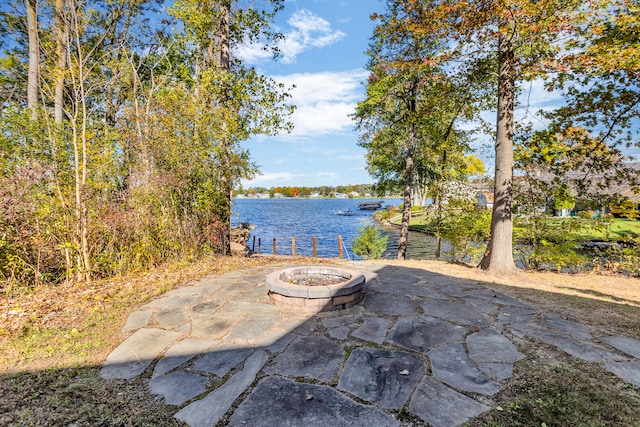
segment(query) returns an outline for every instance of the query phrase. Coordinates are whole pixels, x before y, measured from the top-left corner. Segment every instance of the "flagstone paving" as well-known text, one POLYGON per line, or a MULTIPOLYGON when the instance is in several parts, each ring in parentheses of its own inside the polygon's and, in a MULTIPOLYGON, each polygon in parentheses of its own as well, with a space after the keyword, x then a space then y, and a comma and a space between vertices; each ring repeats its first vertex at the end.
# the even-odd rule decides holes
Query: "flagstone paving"
POLYGON ((366 278, 364 301, 352 308, 313 315, 274 305, 268 296, 265 281, 267 274, 284 267, 261 267, 204 279, 168 293, 132 313, 121 331, 125 339, 107 358, 100 373, 105 380, 144 378, 151 394, 162 397, 168 405, 175 405, 175 417, 192 427, 221 425, 238 426, 391 426, 414 425, 419 421, 435 426, 456 426, 490 409, 492 397, 513 374, 514 364, 525 357, 509 337, 540 340, 585 361, 595 362, 625 381, 640 387, 640 340, 622 336, 599 336, 584 325, 545 313, 520 300, 496 292, 487 285, 417 269, 376 263, 354 262, 340 265, 363 272, 366 278))

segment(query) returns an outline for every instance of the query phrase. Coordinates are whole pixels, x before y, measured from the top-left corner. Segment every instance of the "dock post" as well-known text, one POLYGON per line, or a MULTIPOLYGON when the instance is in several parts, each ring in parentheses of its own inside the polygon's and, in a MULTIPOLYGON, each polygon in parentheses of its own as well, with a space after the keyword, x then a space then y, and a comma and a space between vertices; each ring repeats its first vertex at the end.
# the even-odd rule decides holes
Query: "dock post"
POLYGON ((295 244, 295 238, 293 235, 291 239, 292 256, 294 256, 296 255, 295 244))
POLYGON ((338 237, 339 253, 339 259, 343 259, 343 247, 342 236, 339 235, 338 237))
POLYGON ((255 253, 255 236, 253 236, 252 241, 252 252, 255 253))
POLYGON ((316 236, 313 236, 313 257, 316 258, 317 258, 317 240, 316 236))
POLYGON ((260 256, 261 252, 261 238, 258 238, 258 253, 260 256))
POLYGON ((276 239, 274 236, 273 241, 273 254, 275 257, 276 253, 276 239))

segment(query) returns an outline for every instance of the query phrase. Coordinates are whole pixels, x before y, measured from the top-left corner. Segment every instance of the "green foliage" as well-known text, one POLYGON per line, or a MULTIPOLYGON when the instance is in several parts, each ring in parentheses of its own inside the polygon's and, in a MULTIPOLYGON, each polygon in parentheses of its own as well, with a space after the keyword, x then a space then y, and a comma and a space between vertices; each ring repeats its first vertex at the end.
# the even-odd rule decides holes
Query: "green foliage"
POLYGON ((352 249, 353 253, 366 259, 379 259, 387 248, 388 237, 382 234, 378 228, 374 226, 368 226, 363 228, 359 228, 359 234, 352 242, 352 249))
POLYGON ((617 257, 612 257, 612 259, 618 262, 618 271, 631 275, 635 277, 640 277, 640 239, 637 238, 625 243, 625 246, 621 247, 618 252, 617 257))
POLYGON ((450 200, 443 218, 442 237, 449 241, 450 248, 444 253, 449 256, 451 262, 475 262, 479 261, 483 254, 486 246, 486 241, 489 235, 491 217, 491 213, 488 209, 479 207, 473 202, 461 200, 450 200))
POLYGON ((381 221, 385 221, 395 214, 395 211, 392 210, 388 208, 386 209, 380 210, 375 212, 374 216, 375 216, 377 220, 381 221))
MULTIPOLYGON (((424 209, 422 206, 411 206, 410 211, 413 212, 420 211, 424 209)), ((400 203, 398 206, 398 210, 401 211, 404 209, 404 203, 400 203)))
MULTIPOLYGON (((438 40, 419 28, 422 23, 415 19, 422 12, 416 2, 410 5, 394 0, 387 0, 385 13, 372 16, 377 22, 368 52, 370 59, 367 68, 371 72, 366 87, 366 98, 358 103, 354 117, 361 135, 359 144, 367 150, 367 161, 368 171, 377 181, 377 188, 389 190, 401 190, 406 204, 410 197, 411 189, 418 187, 427 188, 435 183, 450 179, 454 174, 463 175, 467 173, 464 154, 469 150, 468 133, 459 128, 459 121, 474 119, 479 111, 474 101, 485 96, 485 92, 460 79, 452 77, 431 58, 437 58, 441 47, 438 40)), ((406 251, 406 232, 408 225, 404 217, 397 255, 402 259, 406 251)))
POLYGON ((578 212, 578 218, 585 220, 593 219, 595 214, 594 211, 590 210, 584 210, 578 212))
POLYGON ((523 237, 515 252, 518 259, 525 268, 544 269, 551 269, 559 271, 578 272, 584 270, 588 262, 588 258, 580 253, 578 244, 585 230, 601 227, 595 220, 587 220, 579 218, 559 219, 543 215, 539 215, 518 219, 517 226, 523 237))
POLYGON ((576 200, 570 193, 567 188, 566 184, 560 184, 556 189, 554 200, 554 208, 558 210, 569 209, 574 209, 576 200))
POLYGON ((611 207, 611 213, 616 216, 629 219, 638 219, 639 215, 638 208, 638 204, 630 201, 625 201, 618 205, 611 207))
POLYGON ((283 1, 275 0, 262 3, 263 8, 234 1, 202 3, 188 0, 174 2, 171 12, 182 21, 174 34, 167 34, 167 20, 146 18, 153 2, 145 0, 132 2, 107 2, 98 9, 84 3, 64 11, 64 19, 56 20, 52 2, 39 5, 41 64, 41 106, 35 119, 24 107, 26 95, 25 85, 28 60, 22 15, 8 11, 0 17, 0 32, 14 42, 2 45, 7 50, 0 61, 0 91, 3 95, 0 123, 0 290, 73 280, 86 280, 144 270, 174 259, 195 258, 214 251, 224 251, 230 224, 230 189, 241 179, 253 176, 257 169, 241 142, 257 134, 272 135, 291 128, 288 118, 292 111, 286 88, 237 60, 222 65, 223 6, 230 6, 229 45, 267 41, 279 37, 268 28, 283 1), (62 123, 55 122, 53 93, 59 76, 64 77, 62 123), (59 69, 56 30, 60 28, 71 37, 65 40, 67 67, 59 69))

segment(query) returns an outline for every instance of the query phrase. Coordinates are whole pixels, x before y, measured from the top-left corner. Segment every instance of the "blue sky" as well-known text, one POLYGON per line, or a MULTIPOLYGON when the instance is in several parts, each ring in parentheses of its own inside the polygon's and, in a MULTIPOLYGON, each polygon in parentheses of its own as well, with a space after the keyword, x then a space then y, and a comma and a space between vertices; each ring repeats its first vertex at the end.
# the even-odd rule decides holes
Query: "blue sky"
POLYGON ((283 55, 276 63, 257 49, 246 49, 239 54, 263 73, 288 86, 296 85, 292 92, 292 102, 298 106, 292 118, 295 128, 291 134, 254 138, 244 144, 262 171, 254 180, 242 182, 244 186, 309 186, 371 183, 372 179, 366 171, 365 150, 357 145, 358 135, 349 116, 364 95, 363 82, 368 75, 365 69, 367 58, 365 53, 374 26, 369 17, 374 11, 382 11, 384 3, 377 0, 286 0, 284 9, 276 18, 276 30, 285 35, 285 42, 280 46, 283 55))
MULTIPOLYGON (((254 138, 244 144, 262 172, 252 180, 242 182, 244 187, 306 186, 361 184, 374 182, 366 171, 365 150, 357 145, 358 137, 353 120, 349 116, 365 93, 363 83, 369 74, 365 69, 368 58, 365 54, 374 26, 369 17, 374 12, 384 12, 385 2, 381 0, 286 0, 284 9, 276 18, 275 29, 285 35, 285 42, 281 45, 282 57, 275 62, 258 45, 236 52, 263 73, 286 85, 296 87, 292 92, 292 102, 298 106, 292 118, 295 128, 291 134, 254 138)), ((532 114, 538 110, 551 108, 560 101, 560 95, 546 92, 539 81, 524 86, 521 100, 527 107, 517 110, 516 119, 530 120, 535 128, 544 126, 532 114)), ((486 136, 478 139, 471 145, 485 163, 486 175, 493 176, 493 149, 491 137, 486 136)), ((490 123, 495 121, 495 111, 486 111, 482 117, 490 123)), ((470 122, 461 128, 472 129, 478 125, 470 122)))
MULTIPOLYGON (((357 145, 358 135, 354 128, 355 124, 349 116, 358 102, 364 98, 364 82, 369 74, 364 70, 368 59, 365 53, 375 24, 369 18, 373 12, 384 12, 385 0, 285 0, 285 7, 276 18, 275 29, 285 36, 285 41, 280 46, 283 56, 276 62, 257 45, 235 52, 263 73, 286 85, 296 87, 292 92, 292 102, 298 106, 292 118, 295 128, 291 134, 255 138, 244 143, 262 172, 252 180, 242 182, 244 187, 307 186, 360 184, 374 182, 366 171, 365 150, 357 145)), ((535 114, 541 110, 551 110, 563 102, 560 93, 548 93, 540 80, 522 84, 515 119, 520 122, 530 122, 535 129, 545 128, 545 123, 535 114)), ((471 146, 484 162, 487 176, 493 176, 493 139, 488 135, 479 137, 471 146)), ((489 123, 495 123, 495 111, 486 111, 481 115, 489 123)), ((461 129, 475 129, 477 123, 462 124, 461 129)))

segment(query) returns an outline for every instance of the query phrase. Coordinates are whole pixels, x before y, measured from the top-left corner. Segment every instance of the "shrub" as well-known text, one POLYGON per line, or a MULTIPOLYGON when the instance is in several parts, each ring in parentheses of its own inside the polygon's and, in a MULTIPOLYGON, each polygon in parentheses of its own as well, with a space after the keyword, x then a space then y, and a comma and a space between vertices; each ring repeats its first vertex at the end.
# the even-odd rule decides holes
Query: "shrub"
POLYGON ((389 210, 379 210, 381 211, 377 211, 374 215, 377 219, 381 221, 388 220, 390 216, 389 214, 389 210))
POLYGON ((582 271, 587 263, 587 258, 579 254, 575 250, 576 246, 574 242, 569 241, 560 243, 543 240, 539 246, 535 250, 533 254, 535 264, 546 269, 554 269, 559 272, 567 271, 574 273, 582 271))
POLYGON ((597 271, 604 270, 621 273, 635 277, 640 277, 640 238, 626 238, 621 245, 615 245, 596 252, 599 256, 594 259, 594 267, 597 271))
POLYGON ((525 268, 544 269, 562 271, 577 272, 583 270, 587 262, 587 258, 577 252, 578 240, 583 229, 594 227, 594 221, 584 221, 573 218, 560 221, 543 215, 529 217, 524 221, 520 222, 519 226, 524 231, 524 240, 516 251, 517 258, 525 268))
POLYGON ((491 211, 482 207, 478 207, 475 202, 458 200, 453 200, 448 204, 443 221, 443 229, 442 236, 450 242, 451 247, 446 253, 450 258, 452 262, 475 262, 479 261, 486 247, 486 240, 490 232, 491 211))
POLYGON ((587 210, 583 211, 579 211, 578 214, 578 218, 588 220, 594 218, 594 211, 590 210, 587 210))
POLYGON ((369 227, 359 228, 359 234, 352 242, 352 249, 353 253, 366 259, 379 259, 387 248, 387 236, 384 236, 376 226, 367 226, 369 227))

